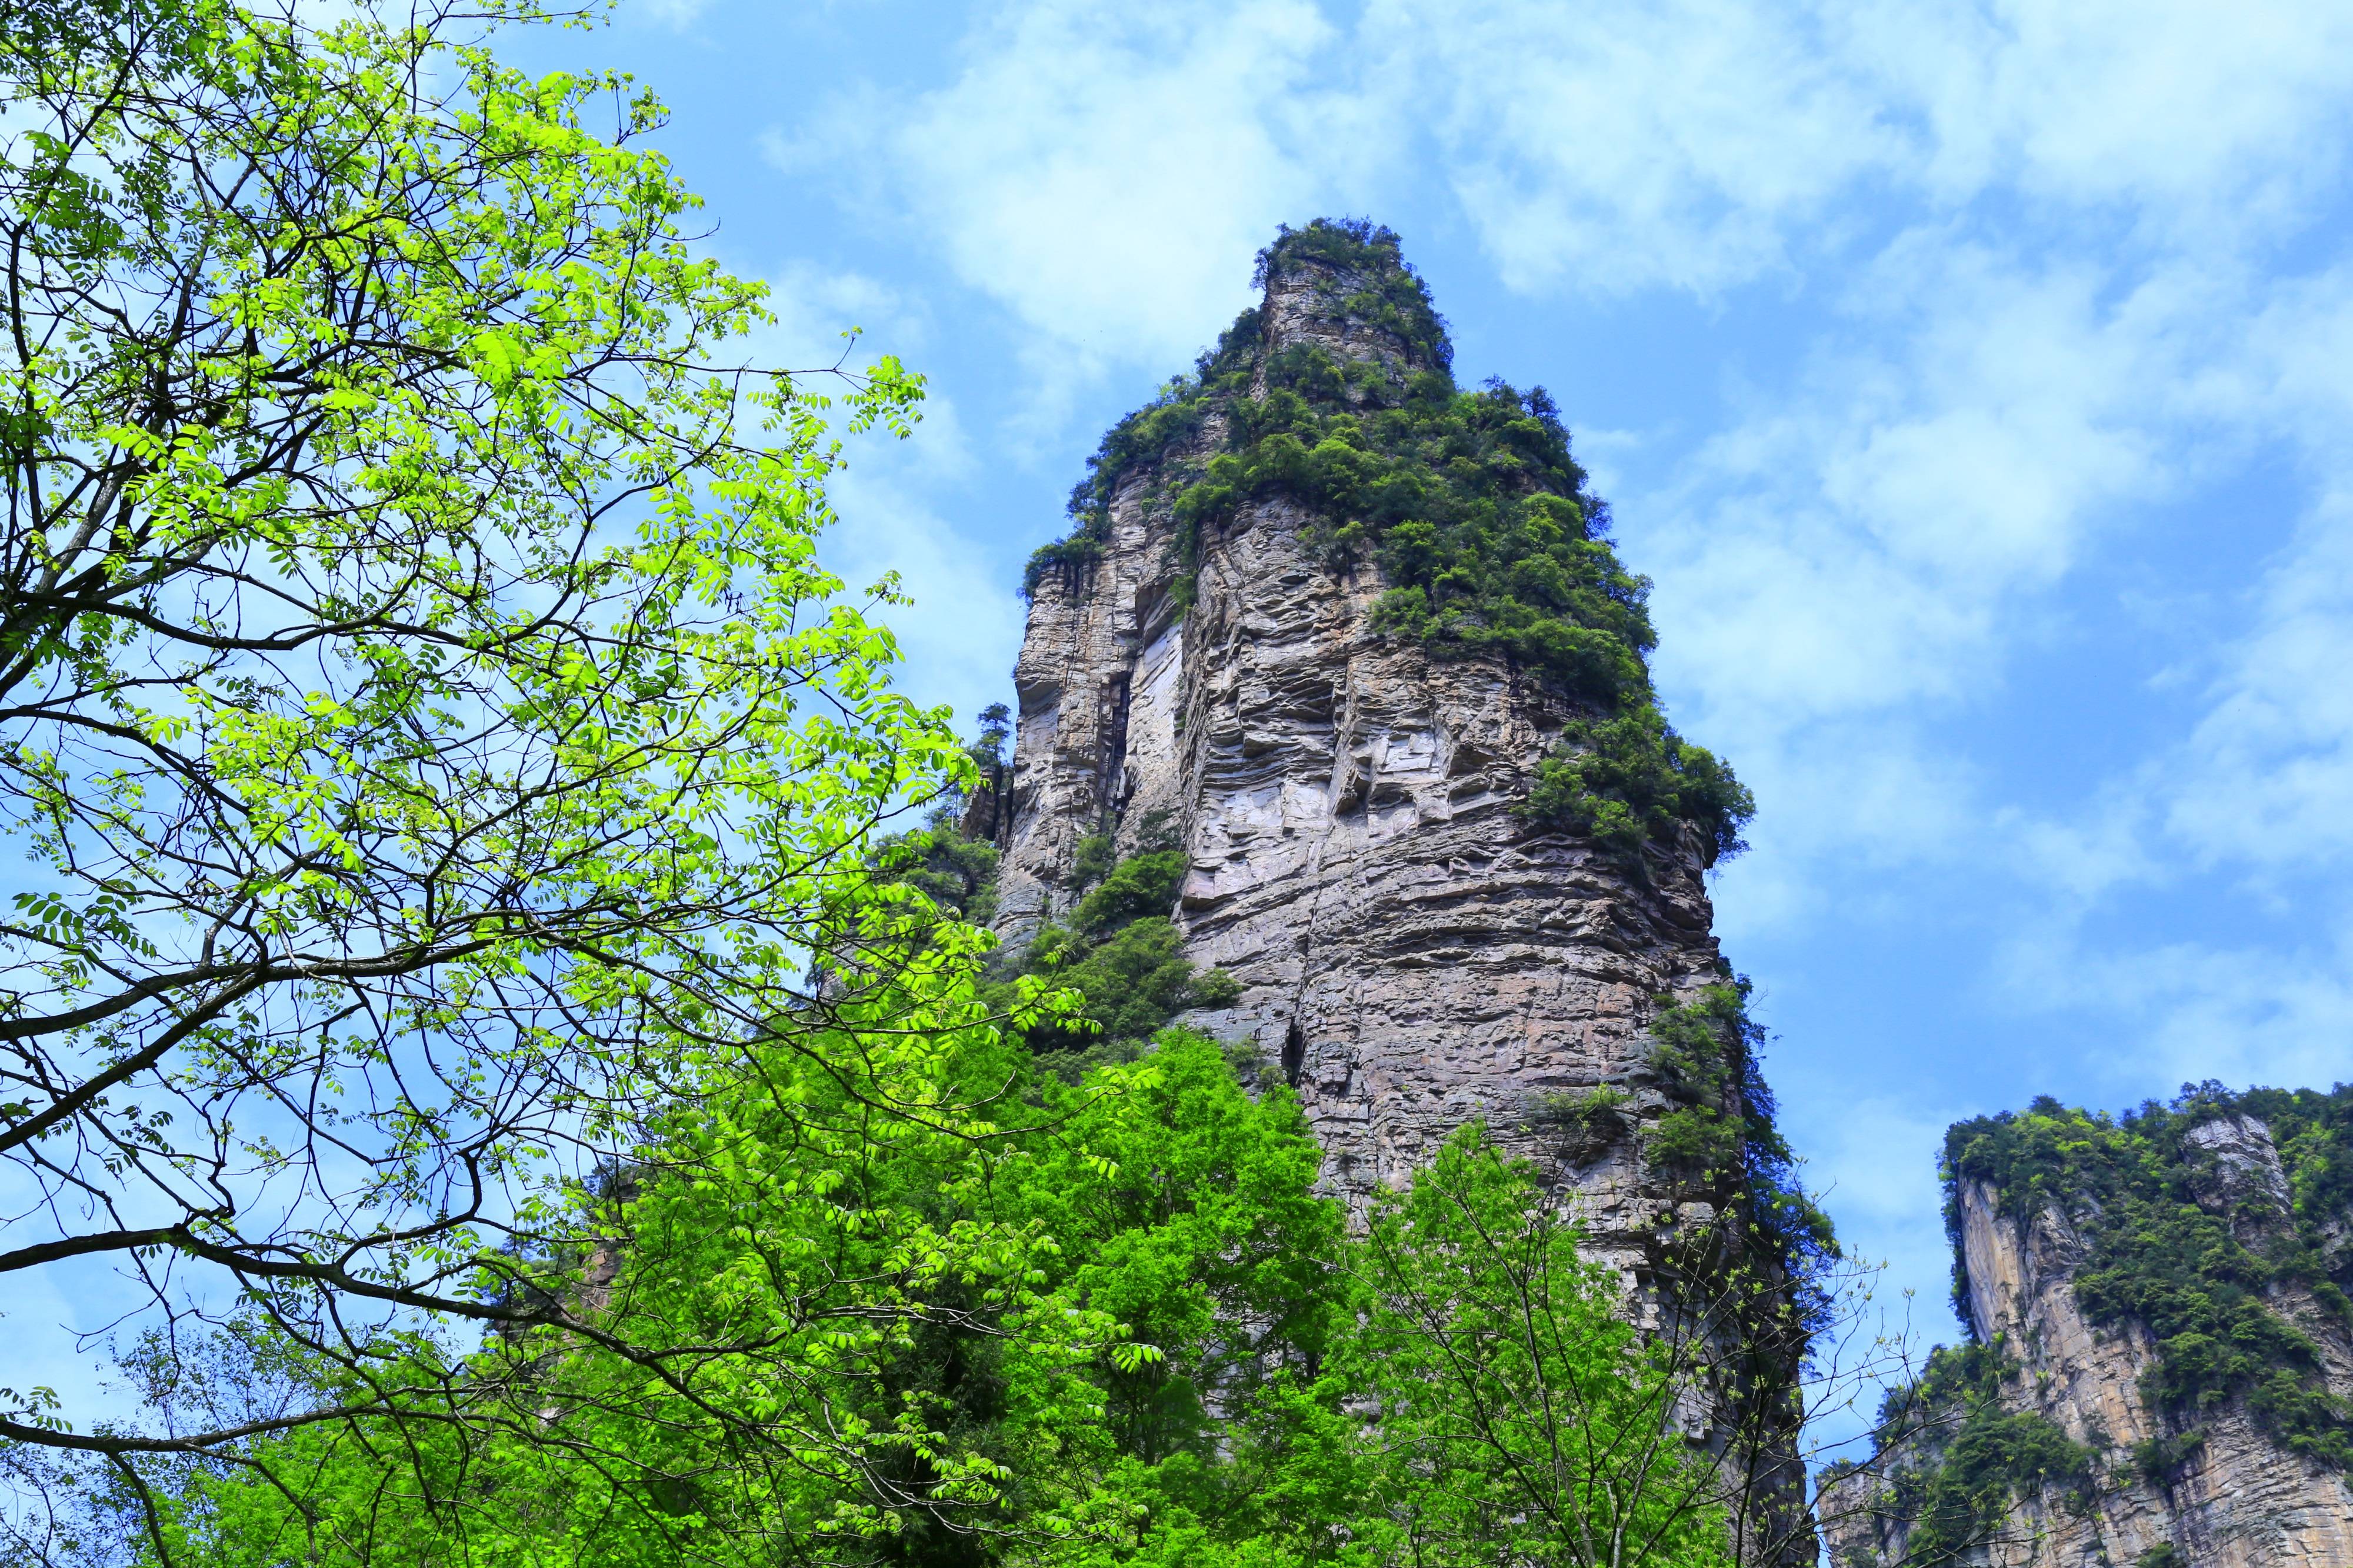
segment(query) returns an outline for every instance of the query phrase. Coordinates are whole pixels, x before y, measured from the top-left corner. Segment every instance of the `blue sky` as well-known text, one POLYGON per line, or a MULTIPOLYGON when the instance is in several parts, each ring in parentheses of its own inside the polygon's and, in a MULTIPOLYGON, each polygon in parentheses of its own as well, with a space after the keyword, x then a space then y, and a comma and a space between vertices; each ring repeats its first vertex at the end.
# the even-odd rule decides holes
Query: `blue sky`
POLYGON ((1933 1163, 1946 1123, 2043 1094, 2116 1109, 2197 1079, 2316 1085, 2353 1077, 2353 10, 2331 5, 1773 3, 1209 3, 952 5, 671 0, 627 7, 608 30, 533 38, 514 58, 630 68, 673 106, 661 142, 710 204, 715 253, 776 285, 784 353, 810 363, 851 323, 931 377, 929 416, 911 444, 855 450, 832 557, 853 576, 897 567, 917 603, 899 615, 914 690, 965 713, 1008 694, 1022 558, 1064 528, 1060 502, 1097 438, 1249 303, 1251 256, 1282 221, 1365 214, 1396 227, 1454 328, 1460 373, 1551 387, 1616 514, 1622 554, 1655 579, 1661 682, 1681 727, 1731 757, 1763 803, 1747 854, 1715 880, 1719 933, 1758 991, 1787 1127, 1850 1242, 1919 1290, 1927 1326, 1948 1333, 1933 1163))

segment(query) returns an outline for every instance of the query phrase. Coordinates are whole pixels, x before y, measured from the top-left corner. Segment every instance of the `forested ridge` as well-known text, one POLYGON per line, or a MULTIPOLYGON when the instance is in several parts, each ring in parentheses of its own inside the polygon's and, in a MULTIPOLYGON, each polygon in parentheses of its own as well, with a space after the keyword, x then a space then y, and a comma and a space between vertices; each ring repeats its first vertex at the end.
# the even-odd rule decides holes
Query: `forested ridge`
POLYGON ((2064 1556, 2087 1541, 2122 1548, 2138 1568, 2180 1568, 2241 1539, 2278 1542, 2284 1531, 2327 1532, 2352 1452, 2353 1415, 2339 1370, 2353 1332, 2353 1259, 2344 1244, 2353 1175, 2353 1089, 2232 1091, 2210 1081, 2115 1117, 2038 1098, 2024 1110, 1966 1119, 1948 1129, 1942 1161, 1957 1309, 1970 1342, 1934 1352, 1918 1375, 1889 1393, 1879 1410, 1870 1470, 1827 1473, 1835 1560, 1861 1565, 1952 1562, 1990 1539, 2064 1556), (2011 1255, 2008 1265, 1982 1255, 1988 1244, 2011 1255))
MULTIPOLYGON (((2193 1433, 2202 1413, 2243 1399, 2259 1426, 2291 1452, 2311 1455, 2339 1469, 2353 1467, 2353 1408, 2328 1391, 2320 1347, 2277 1303, 2281 1287, 2302 1287, 2338 1322, 2353 1328, 2353 1251, 2342 1243, 2343 1218, 2353 1197, 2353 1085, 2328 1091, 2256 1089, 2238 1094, 2211 1083, 2189 1087, 2171 1103, 2150 1102, 2118 1119, 2065 1107, 2045 1096, 2025 1111, 1961 1121, 1947 1132, 1945 1163, 1949 1223, 1957 1227, 1957 1184, 1968 1179, 1990 1184, 2006 1216, 2019 1218, 2052 1206, 2084 1227, 2092 1245, 2074 1288, 2091 1321, 2106 1327, 2144 1324, 2154 1337, 2157 1366, 2139 1393, 2150 1407, 2193 1433), (2214 1163, 2187 1142, 2187 1133, 2219 1119, 2249 1116, 2267 1126, 2290 1184, 2284 1195, 2252 1190, 2226 1205, 2200 1202, 2200 1178, 2214 1163)), ((2179 1464, 2195 1440, 2142 1453, 2137 1462, 2159 1474, 2179 1464)), ((1957 1268, 1955 1291, 1967 1321, 1967 1278, 1957 1268)))

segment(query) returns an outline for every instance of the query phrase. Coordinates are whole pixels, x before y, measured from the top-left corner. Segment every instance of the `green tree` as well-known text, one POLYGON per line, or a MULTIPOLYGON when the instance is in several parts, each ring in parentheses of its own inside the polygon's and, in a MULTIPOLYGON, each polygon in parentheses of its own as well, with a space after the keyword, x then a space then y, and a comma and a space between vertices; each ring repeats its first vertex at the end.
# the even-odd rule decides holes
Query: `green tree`
MULTIPOLYGON (((955 735, 889 689, 894 645, 815 560, 839 426, 908 430, 921 384, 891 359, 832 382, 747 369, 729 342, 768 319, 761 289, 694 255, 681 229, 697 205, 644 140, 661 110, 624 79, 512 72, 466 29, 531 15, 528 0, 316 8, 290 0, 76 0, 9 5, 0 30, 0 811, 28 865, 0 936, 0 1152, 21 1198, 0 1268, 21 1275, 106 1260, 150 1286, 176 1341, 210 1315, 302 1348, 303 1402, 218 1426, 100 1427, 37 1388, 6 1394, 0 1437, 111 1458, 220 1462, 269 1435, 385 1410, 436 1420, 452 1443, 499 1400, 452 1325, 480 1324, 538 1356, 595 1344, 597 1373, 699 1399, 660 1347, 579 1293, 615 1213, 597 1178, 681 1146, 660 1130, 797 1055, 835 1087, 795 1128, 838 1165, 850 1149, 973 1134, 937 1064, 972 1010, 955 988, 976 938, 911 943, 899 890, 865 875, 879 820, 974 775, 955 735)), ((841 1287, 887 1332, 906 1270, 965 1267, 955 1238, 841 1287)), ((707 1354, 778 1342, 767 1314, 708 1324, 707 1354)), ((858 1472, 899 1439, 845 1431, 822 1464, 858 1472)))
MULTIPOLYGON (((1617 1276, 1577 1257, 1578 1232, 1472 1127, 1351 1239, 1341 1205, 1314 1192, 1322 1155, 1287 1089, 1250 1095, 1213 1041, 1169 1030, 1151 1055, 1064 1085, 982 1016, 968 1029, 940 1027, 943 1096, 968 1100, 978 1083, 1012 1084, 1023 1120, 980 1141, 905 1121, 880 1142, 813 1140, 846 1099, 807 1050, 763 1049, 767 1079, 739 1083, 665 1125, 665 1162, 615 1187, 614 1249, 578 1272, 600 1329, 655 1355, 620 1353, 543 1329, 491 1336, 466 1363, 467 1421, 426 1400, 343 1421, 264 1431, 209 1454, 137 1461, 160 1500, 156 1543, 136 1559, 263 1568, 287 1563, 372 1564, 636 1563, 1028 1564, 1028 1568, 1306 1568, 1487 1563, 1727 1565, 1726 1477, 1673 1421, 1690 1367, 1628 1326, 1617 1276)), ((241 1324, 185 1356, 146 1344, 131 1360, 160 1410, 216 1425, 333 1391, 344 1371, 241 1324)), ((99 1521, 135 1514, 137 1499, 121 1489, 94 1500, 99 1521)))
POLYGON ((1676 1404, 1690 1371, 1666 1342, 1645 1344, 1630 1323, 1615 1275, 1577 1254, 1578 1231, 1536 1189, 1530 1166, 1505 1159, 1475 1123, 1449 1140, 1405 1193, 1386 1196, 1375 1206, 1358 1268, 1367 1305, 1364 1330, 1349 1352, 1350 1381, 1377 1405, 1374 1494, 1400 1560, 1420 1564, 1695 1564, 1728 1563, 1725 1479, 1676 1427, 1676 1404))

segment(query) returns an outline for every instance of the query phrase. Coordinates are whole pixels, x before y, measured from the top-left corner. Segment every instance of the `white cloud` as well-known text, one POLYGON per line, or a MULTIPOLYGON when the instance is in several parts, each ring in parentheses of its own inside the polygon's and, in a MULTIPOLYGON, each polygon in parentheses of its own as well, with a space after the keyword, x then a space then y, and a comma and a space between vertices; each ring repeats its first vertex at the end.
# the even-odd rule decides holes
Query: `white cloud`
POLYGON ((1050 340, 1046 354, 1180 367, 1249 300, 1239 264, 1310 199, 1314 186, 1294 150, 1330 142, 1330 102, 1302 90, 1310 60, 1334 38, 1333 29, 1306 0, 1111 8, 1051 0, 1010 11, 973 40, 958 77, 902 110, 851 97, 795 139, 772 138, 769 155, 788 169, 816 166, 850 149, 894 182, 893 205, 923 234, 935 238, 961 279, 1004 302, 1026 327, 1050 340))
POLYGON ((2253 373, 2230 340, 2257 309, 2242 269, 2192 244, 2207 203, 2262 204, 2333 167, 2353 64, 2353 27, 2289 10, 2255 10, 2224 26, 2194 8, 1769 6, 1732 0, 1460 8, 1377 0, 1352 22, 1301 0, 1210 0, 1141 13, 1034 0, 968 38, 955 76, 891 117, 879 100, 849 101, 779 153, 789 162, 856 144, 882 169, 887 205, 941 246, 959 278, 1013 310, 1047 380, 1123 362, 1175 369, 1244 300, 1238 266, 1282 217, 1386 197, 1430 174, 1448 184, 1508 282, 1521 289, 1720 288, 1806 261, 1845 323, 1808 354, 1800 384, 1763 391, 1697 453, 1666 511, 1683 520, 1681 557, 1657 564, 1674 683, 1704 690, 1711 713, 1740 709, 1792 722, 1989 689, 2031 599, 2065 577, 2089 538, 2199 459, 2199 422, 2240 415, 2253 373), (1892 195, 1919 219, 1863 246, 1892 195), (1821 266, 1832 244, 1862 247, 1859 265, 1821 266))
POLYGON ((789 264, 767 275, 768 310, 777 319, 754 335, 760 362, 795 370, 816 370, 834 365, 849 353, 852 367, 882 352, 904 355, 919 351, 931 338, 928 311, 893 287, 861 273, 822 268, 804 262, 789 264), (854 346, 846 333, 861 332, 854 346))
POLYGON ((2326 1085, 2353 1078, 2353 922, 2340 908, 2306 923, 2297 942, 2274 945, 2194 941, 2141 943, 2091 938, 2068 917, 2034 921, 2022 927, 2002 954, 2001 977, 2012 1004, 2030 1012, 2068 1011, 2102 1021, 2114 1044, 2094 1052, 2093 1066, 2126 1095, 2166 1098, 2182 1082, 2215 1079, 2230 1084, 2326 1085))
POLYGON ((1876 76, 1887 99, 1918 116, 1927 128, 1928 161, 1908 175, 1943 202, 1964 203, 1994 187, 2066 205, 2129 205, 2128 221, 2154 225, 2172 243, 2229 242, 2265 233, 2263 219, 2292 219, 2301 203, 2329 188, 2340 170, 2353 66, 2353 15, 2327 5, 2253 2, 2222 8, 2195 0, 2003 0, 1984 6, 1861 0, 1822 8, 1826 33, 1847 58, 1876 76))
POLYGON ((2203 859, 2305 874, 2353 854, 2353 493, 2337 492, 2316 510, 2295 546, 2266 575, 2258 597, 2254 628, 2231 650, 2210 706, 2175 764, 2158 774, 2168 834, 2203 859))
POLYGON ((1833 900, 1845 928, 1884 928, 1920 918, 1924 889, 1912 874, 1926 861, 1952 861, 1967 856, 1978 836, 1980 771, 1966 759, 1930 744, 1915 725, 1876 718, 1821 725, 1791 733, 1777 730, 1770 715, 1727 715, 1696 728, 1697 738, 1729 756, 1763 806, 1748 835, 1756 847, 1720 878, 1715 890, 1716 932, 1734 947, 1801 928, 1833 900), (1830 867, 1848 874, 1835 882, 1824 876, 1830 867))
POLYGON ((2093 542, 2131 525, 2133 505, 2179 487, 2242 445, 2249 406, 2200 379, 2251 306, 2239 281, 2177 265, 2156 268, 2119 293, 2110 274, 2076 259, 2033 259, 1939 226, 1901 236, 1858 282, 1839 336, 1818 343, 1795 383, 1751 394, 1734 423, 1701 445, 1669 489, 1639 499, 1654 523, 1663 645, 1677 682, 1704 689, 1712 721, 1760 715, 1772 726, 1990 690, 2033 596, 2062 580, 2093 542))
POLYGON ((637 10, 657 22, 673 28, 682 30, 698 19, 708 7, 709 0, 638 0, 637 10))
POLYGON ((1428 124, 1440 166, 1511 287, 1615 289, 1658 285, 1707 290, 1779 266, 1794 233, 1819 222, 1827 205, 1858 179, 1899 162, 1905 139, 1883 117, 1871 83, 1823 45, 1821 26, 1801 8, 1719 0, 1454 6, 1413 0, 1377 0, 1365 17, 1359 47, 1383 64, 1373 78, 1390 111, 1428 124))
MULTIPOLYGON (((1949 1116, 1883 1096, 1819 1107, 1820 1124, 1808 1142, 1810 1152, 1804 1173, 1806 1187, 1832 1201, 1851 1226, 1878 1227, 1904 1225, 1938 1202, 1936 1165, 1949 1116)), ((1941 1259, 1940 1245, 1921 1255, 1941 1259)), ((1860 1249, 1884 1258, 1866 1243, 1860 1249)))
POLYGON ((1108 356, 1163 359, 1189 353, 1235 297, 1234 261, 1308 206, 1380 204, 1432 174, 1451 189, 1509 284, 1525 289, 1720 289, 1855 240, 1878 220, 1856 203, 1892 196, 1949 213, 1994 192, 2043 203, 2038 223, 2151 226, 2171 244, 2268 232, 2335 188, 2353 97, 2353 17, 2323 6, 2083 4, 1917 5, 1605 0, 1568 8, 1543 0, 1466 7, 1417 0, 1374 0, 1353 20, 1304 0, 1198 0, 1145 10, 1029 0, 966 39, 959 74, 912 103, 854 96, 774 146, 787 163, 815 165, 850 148, 879 161, 887 190, 871 192, 938 240, 965 280, 1006 300, 1024 320, 1108 356))
POLYGON ((1685 730, 1730 755, 1765 804, 1754 856, 1733 873, 1722 902, 1728 935, 1787 926, 1834 900, 1841 909, 1919 894, 1885 873, 1926 862, 1984 871, 2017 854, 1989 770, 1938 736, 1939 720, 1997 700, 2014 659, 2080 559, 2131 531, 2138 506, 2206 471, 2234 439, 2192 374, 2211 351, 2211 288, 2158 273, 2119 295, 2088 265, 2030 260, 1940 226, 1904 235, 1856 281, 1834 337, 1819 342, 1794 379, 1745 394, 1730 422, 1687 455, 1655 489, 1620 494, 1626 513, 1645 518, 1642 565, 1656 576, 1662 679, 1685 730))

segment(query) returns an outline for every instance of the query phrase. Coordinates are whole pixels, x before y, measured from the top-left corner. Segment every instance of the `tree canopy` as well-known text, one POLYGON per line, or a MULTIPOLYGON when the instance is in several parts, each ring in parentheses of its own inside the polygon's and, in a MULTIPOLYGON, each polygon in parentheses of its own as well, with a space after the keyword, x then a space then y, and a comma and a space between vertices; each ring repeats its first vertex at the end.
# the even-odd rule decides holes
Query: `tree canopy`
MULTIPOLYGON (((749 1029, 790 1037, 855 1002, 804 984, 807 956, 861 925, 860 848, 877 819, 969 769, 951 729, 890 689, 891 635, 849 605, 812 553, 839 449, 826 422, 908 428, 921 384, 891 359, 832 384, 747 369, 729 344, 766 320, 762 290, 695 256, 681 228, 696 204, 642 139, 660 110, 622 80, 517 75, 465 37, 458 8, 360 7, 338 19, 205 0, 16 7, 0 36, 0 238, 6 245, 0 460, 8 518, 0 562, 0 812, 26 861, 0 934, 0 1147, 21 1197, 0 1271, 111 1258, 142 1278, 174 1319, 237 1306, 353 1370, 404 1334, 407 1312, 513 1328, 577 1317, 533 1282, 534 1257, 580 1244, 593 1173, 625 1156, 641 1121, 706 1092, 749 1029)), ((0 1422, 16 1441, 116 1453, 206 1449, 211 1435, 102 1433, 18 1389, 0 1422)))

